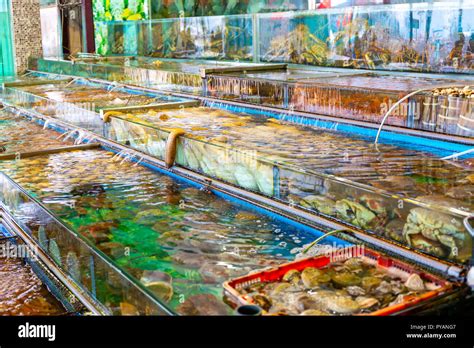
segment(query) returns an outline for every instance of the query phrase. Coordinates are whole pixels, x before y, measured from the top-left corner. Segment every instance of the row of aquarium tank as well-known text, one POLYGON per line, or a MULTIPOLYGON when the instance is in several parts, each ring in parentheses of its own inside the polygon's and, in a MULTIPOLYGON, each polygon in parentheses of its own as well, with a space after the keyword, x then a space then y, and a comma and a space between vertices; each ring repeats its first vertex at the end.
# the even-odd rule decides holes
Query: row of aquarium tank
POLYGON ((147 57, 114 57, 85 58, 69 61, 54 59, 31 59, 31 68, 58 74, 105 79, 120 84, 130 84, 166 92, 182 93, 276 109, 286 111, 289 117, 297 117, 299 113, 326 115, 325 119, 335 122, 346 121, 369 123, 374 126, 384 125, 472 138, 474 131, 474 102, 472 98, 472 75, 461 75, 417 74, 320 67, 310 69, 301 65, 244 63, 219 61, 159 59, 147 57))
POLYGON ((378 6, 367 6, 256 14, 216 16, 186 17, 145 20, 108 20, 95 22, 95 40, 97 52, 102 55, 144 55, 158 58, 232 60, 272 63, 279 62, 320 66, 363 68, 368 69, 401 70, 436 72, 456 72, 467 73, 473 69, 473 44, 474 7, 470 1, 436 1, 378 6))
POLYGON ((418 74, 323 67, 313 68, 277 63, 174 59, 133 56, 93 56, 64 59, 32 59, 28 74, 3 83, 0 116, 0 230, 2 243, 18 243, 39 249, 41 262, 54 269, 54 282, 35 260, 17 266, 0 258, 0 268, 20 269, 13 288, 0 288, 8 300, 0 302, 0 314, 39 314, 64 315, 93 313, 107 315, 232 315, 245 308, 262 315, 384 315, 414 313, 450 313, 470 299, 473 273, 474 150, 474 95, 471 75, 418 74))

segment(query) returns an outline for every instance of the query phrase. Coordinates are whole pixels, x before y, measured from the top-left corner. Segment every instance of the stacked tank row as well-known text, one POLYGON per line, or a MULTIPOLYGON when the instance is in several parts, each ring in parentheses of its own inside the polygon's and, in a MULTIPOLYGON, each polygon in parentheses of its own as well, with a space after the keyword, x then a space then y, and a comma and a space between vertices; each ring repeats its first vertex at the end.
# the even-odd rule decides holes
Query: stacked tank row
MULTIPOLYGON (((403 142, 397 133, 384 133, 378 146, 361 128, 329 130, 285 121, 285 115, 245 109, 228 110, 202 105, 196 100, 78 79, 40 85, 8 86, 4 87, 3 102, 23 111, 45 127, 81 127, 84 131, 69 132, 58 138, 78 143, 108 140, 155 158, 165 167, 183 167, 208 177, 283 203, 289 208, 343 223, 350 228, 390 243, 410 252, 415 250, 434 260, 441 260, 456 265, 468 265, 473 252, 472 237, 462 221, 472 214, 472 152, 451 161, 440 158, 470 148, 460 144, 438 142, 436 146, 418 147, 423 138, 403 142)), ((225 314, 231 311, 222 301, 222 282, 260 268, 277 265, 292 258, 291 249, 300 248, 322 232, 282 222, 217 197, 208 192, 128 162, 146 162, 140 155, 112 154, 98 149, 46 154, 22 159, 22 155, 0 161, 1 170, 36 198, 41 210, 58 218, 60 228, 49 229, 26 219, 40 246, 51 254, 57 264, 66 270, 113 313, 124 314, 178 313, 185 314, 225 314), (105 276, 106 284, 99 284, 87 259, 98 256, 106 274, 111 265, 126 271, 125 278, 116 279, 117 275, 105 276), (81 257, 82 250, 65 236, 75 235, 89 247, 85 258, 81 257)), ((378 299, 360 303, 344 288, 328 299, 348 303, 353 310, 338 312, 333 306, 325 307, 327 314, 366 313, 392 305, 395 298, 378 299)), ((3 201, 25 220, 20 189, 17 195, 10 193, 12 182, 5 176, 3 201)), ((52 146, 61 148, 60 144, 51 141, 52 146)))
MULTIPOLYGON (((424 148, 387 137, 381 144, 373 145, 371 138, 355 132, 331 131, 295 125, 270 116, 230 111, 207 107, 185 106, 196 102, 183 100, 161 105, 155 102, 163 97, 150 98, 131 94, 120 99, 115 89, 101 95, 101 101, 114 100, 114 107, 100 109, 106 125, 94 110, 91 122, 102 130, 97 134, 163 160, 170 166, 175 164, 258 193, 325 215, 337 218, 360 228, 439 257, 466 261, 473 251, 470 238, 461 221, 472 213, 472 152, 449 161, 439 158, 451 154, 452 146, 442 150, 428 146, 424 148), (145 105, 120 109, 124 105, 116 100, 134 100, 145 105), (431 226, 435 217, 444 221, 441 226, 425 231, 425 226, 431 226), (169 158, 174 149, 176 158, 169 158), (175 137, 175 145, 168 140, 175 137)), ((82 101, 95 91, 87 92, 87 87, 59 84, 7 88, 7 93, 13 97, 24 93, 43 97, 46 104, 53 98, 62 101, 82 101)), ((44 114, 43 105, 35 103, 15 103, 44 114)), ((460 145, 455 148, 460 152, 470 148, 460 145)), ((107 87, 97 87, 105 91, 107 87)))
MULTIPOLYGON (((276 266, 293 258, 296 251, 323 233, 296 223, 285 223, 276 215, 265 214, 219 196, 194 184, 151 170, 102 149, 68 151, 0 161, 1 177, 1 202, 37 242, 39 247, 48 253, 53 261, 90 295, 105 307, 106 313, 126 315, 149 314, 218 315, 232 314, 232 309, 224 301, 222 283, 234 277, 241 276, 264 267, 276 266)), ((410 279, 420 271, 413 267, 412 273, 368 272, 361 281, 373 283, 373 297, 352 295, 351 283, 342 269, 333 273, 324 303, 310 303, 304 295, 291 305, 275 301, 273 310, 262 305, 269 314, 340 315, 371 313, 398 306, 406 295, 411 298, 435 291, 439 297, 456 289, 456 284, 441 282, 430 276, 423 276, 423 290, 410 279), (388 293, 381 292, 389 281, 393 289, 388 293), (294 313, 293 306, 301 309, 294 313)), ((343 240, 328 237, 324 243, 342 246, 351 245, 343 240)), ((290 294, 281 287, 279 297, 290 294)), ((51 130, 39 130, 46 134, 51 130)))
POLYGON ((172 92, 181 92, 258 106, 262 106, 285 110, 291 115, 299 112, 319 118, 328 116, 335 122, 343 123, 362 122, 369 126, 375 127, 383 121, 387 125, 391 126, 464 137, 472 137, 474 133, 474 105, 472 99, 473 80, 468 75, 461 78, 450 75, 402 75, 398 73, 363 72, 352 69, 328 68, 320 67, 311 69, 301 66, 271 65, 213 61, 172 60, 137 57, 99 58, 92 63, 88 60, 73 62, 38 59, 32 67, 40 70, 77 76, 88 76, 172 92))

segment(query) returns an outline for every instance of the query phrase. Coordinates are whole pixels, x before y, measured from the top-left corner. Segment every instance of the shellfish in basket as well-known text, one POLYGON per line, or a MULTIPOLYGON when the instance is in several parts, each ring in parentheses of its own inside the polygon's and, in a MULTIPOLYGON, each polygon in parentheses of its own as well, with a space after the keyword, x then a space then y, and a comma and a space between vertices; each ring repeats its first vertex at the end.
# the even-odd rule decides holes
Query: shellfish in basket
POLYGON ((429 291, 442 289, 440 285, 433 283, 415 272, 392 273, 389 268, 380 267, 363 257, 353 257, 343 261, 331 262, 322 267, 316 266, 318 257, 286 264, 274 269, 268 270, 258 275, 251 275, 237 279, 225 284, 226 291, 235 296, 235 291, 230 290, 242 281, 249 281, 251 277, 257 276, 258 282, 250 281, 250 286, 243 283, 241 288, 236 286, 240 297, 246 301, 258 305, 266 315, 325 315, 384 314, 392 313, 393 307, 407 302, 407 300, 426 295, 429 291))

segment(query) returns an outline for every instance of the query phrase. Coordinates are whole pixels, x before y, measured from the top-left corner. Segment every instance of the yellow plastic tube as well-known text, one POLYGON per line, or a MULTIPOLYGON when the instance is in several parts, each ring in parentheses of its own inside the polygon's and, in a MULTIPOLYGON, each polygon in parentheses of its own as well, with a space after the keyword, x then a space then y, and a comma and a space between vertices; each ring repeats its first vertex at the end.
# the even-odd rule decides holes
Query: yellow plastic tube
POLYGON ((170 133, 167 140, 166 144, 165 155, 165 164, 167 168, 170 168, 174 165, 176 157, 177 149, 177 141, 179 137, 185 134, 185 131, 181 129, 170 129, 170 133))
POLYGON ((122 112, 114 111, 110 111, 103 114, 103 120, 105 123, 109 123, 111 119, 111 117, 116 116, 123 115, 123 113, 122 112))

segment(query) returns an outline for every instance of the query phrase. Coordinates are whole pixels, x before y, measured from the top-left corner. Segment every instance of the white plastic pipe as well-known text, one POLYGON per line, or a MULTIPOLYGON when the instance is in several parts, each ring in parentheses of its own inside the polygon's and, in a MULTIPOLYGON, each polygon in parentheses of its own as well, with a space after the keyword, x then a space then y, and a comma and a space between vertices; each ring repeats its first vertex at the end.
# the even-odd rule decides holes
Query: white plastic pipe
POLYGON ((442 158, 444 160, 448 160, 462 156, 466 154, 468 154, 474 152, 474 148, 472 148, 459 153, 456 153, 452 155, 447 156, 442 158))
POLYGON ((424 91, 431 91, 435 89, 442 88, 449 88, 464 87, 468 86, 471 87, 471 85, 448 85, 444 86, 437 86, 426 88, 419 89, 415 91, 410 93, 403 97, 394 104, 390 108, 386 113, 383 118, 379 127, 374 144, 377 144, 383 127, 386 120, 397 107, 404 101, 412 96, 424 91))

